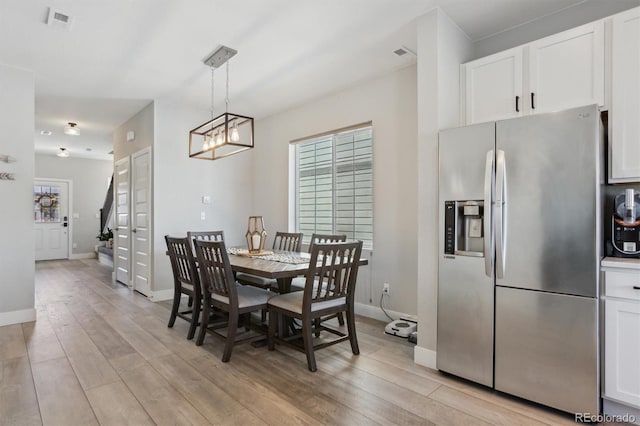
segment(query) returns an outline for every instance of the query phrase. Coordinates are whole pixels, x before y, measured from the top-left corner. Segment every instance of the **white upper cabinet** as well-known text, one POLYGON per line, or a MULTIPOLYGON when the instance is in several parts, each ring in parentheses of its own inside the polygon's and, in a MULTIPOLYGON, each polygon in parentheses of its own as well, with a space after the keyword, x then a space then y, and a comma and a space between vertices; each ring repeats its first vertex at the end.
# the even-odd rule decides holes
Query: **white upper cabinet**
POLYGON ((612 23, 612 54, 611 106, 609 112, 609 183, 640 182, 640 8, 635 8, 614 16, 612 23))
POLYGON ((533 42, 529 46, 529 107, 533 113, 556 111, 578 106, 592 104, 604 105, 604 21, 598 21, 533 42))
POLYGON ((523 86, 522 71, 523 49, 519 47, 470 62, 462 66, 463 72, 466 76, 465 80, 466 90, 466 116, 468 124, 520 116, 522 112, 522 98, 523 86))
POLYGON ((604 21, 598 21, 533 42, 470 62, 461 66, 462 79, 464 83, 462 100, 466 117, 464 121, 469 124, 513 117, 521 115, 560 110, 577 106, 592 104, 604 105, 604 89, 605 85, 604 70, 604 21))

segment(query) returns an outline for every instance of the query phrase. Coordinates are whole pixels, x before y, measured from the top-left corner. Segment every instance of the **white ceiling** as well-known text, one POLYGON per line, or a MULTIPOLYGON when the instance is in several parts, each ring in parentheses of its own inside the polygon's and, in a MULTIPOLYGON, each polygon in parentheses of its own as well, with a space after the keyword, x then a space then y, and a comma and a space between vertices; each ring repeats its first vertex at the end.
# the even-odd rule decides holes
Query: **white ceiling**
MULTIPOLYGON (((415 62, 409 54, 399 58, 391 52, 402 45, 416 49, 415 18, 439 5, 474 41, 580 3, 585 0, 189 0, 1 0, 0 5, 0 62, 34 71, 36 86, 36 113, 35 134, 36 152, 53 153, 61 146, 67 147, 73 156, 110 159, 112 131, 154 99, 178 99, 208 110, 210 101, 211 73, 202 61, 217 45, 224 44, 239 51, 230 62, 230 111, 261 118, 415 62), (71 30, 45 25, 49 6, 73 17, 71 30), (78 137, 61 134, 68 121, 77 122, 82 134, 78 137), (40 136, 41 129, 53 131, 51 136, 40 136)), ((216 109, 223 109, 224 71, 219 69, 216 73, 216 109)))

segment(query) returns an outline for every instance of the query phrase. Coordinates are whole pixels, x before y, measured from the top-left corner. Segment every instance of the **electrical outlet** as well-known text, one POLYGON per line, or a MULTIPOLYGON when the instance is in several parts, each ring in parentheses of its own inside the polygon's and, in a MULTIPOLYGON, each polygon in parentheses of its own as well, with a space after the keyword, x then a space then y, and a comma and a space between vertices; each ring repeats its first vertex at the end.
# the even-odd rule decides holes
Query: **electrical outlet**
POLYGON ((391 295, 390 294, 390 284, 388 283, 384 283, 383 286, 383 291, 382 289, 383 294, 391 295))

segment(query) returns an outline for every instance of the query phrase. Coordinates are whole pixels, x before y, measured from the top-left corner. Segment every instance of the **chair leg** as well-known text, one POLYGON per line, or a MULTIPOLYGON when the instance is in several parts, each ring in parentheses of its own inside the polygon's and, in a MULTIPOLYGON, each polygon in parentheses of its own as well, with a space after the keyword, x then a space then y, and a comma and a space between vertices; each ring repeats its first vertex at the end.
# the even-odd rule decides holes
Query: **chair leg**
POLYGON ((201 300, 195 300, 194 303, 192 311, 191 323, 187 337, 189 340, 193 338, 195 334, 197 326, 199 321, 201 305, 201 300))
POLYGON ((168 327, 171 328, 173 327, 176 319, 179 308, 181 297, 181 292, 176 289, 174 292, 174 296, 173 301, 168 327))
POLYGON ((245 331, 250 331, 251 327, 251 314, 250 312, 243 315, 243 321, 245 329, 245 331))
POLYGON ((275 343, 274 339, 277 326, 278 322, 278 314, 274 311, 270 311, 268 317, 268 341, 267 339, 268 345, 268 349, 272 352, 275 348, 275 343))
POLYGON ((261 321, 263 324, 266 320, 267 311, 266 309, 262 309, 261 312, 261 321))
POLYGON ((191 296, 189 296, 188 301, 188 307, 192 307, 194 302, 193 297, 191 296))
POLYGON ((347 319, 347 325, 350 343, 351 344, 352 352, 355 356, 359 354, 359 347, 357 339, 355 324, 355 320, 354 315, 352 310, 348 310, 346 313, 347 319))
POLYGON ((342 312, 339 312, 337 315, 338 322, 340 326, 344 326, 345 324, 345 322, 344 317, 342 312))
POLYGON ((224 351, 222 358, 222 362, 227 362, 231 359, 231 354, 235 341, 238 323, 238 315, 229 313, 229 317, 228 328, 225 346, 224 351))
POLYGON ((315 318, 317 319, 313 320, 314 326, 314 331, 315 337, 319 337, 320 335, 321 318, 315 318))
POLYGON ((205 299, 203 302, 203 311, 202 315, 201 326, 198 337, 196 341, 196 346, 201 346, 203 343, 207 328, 209 324, 210 316, 210 312, 211 308, 210 301, 205 299))
POLYGON ((317 370, 316 362, 314 352, 312 330, 313 332, 312 320, 303 317, 302 326, 302 332, 305 351, 309 370, 312 372, 318 371, 317 370))

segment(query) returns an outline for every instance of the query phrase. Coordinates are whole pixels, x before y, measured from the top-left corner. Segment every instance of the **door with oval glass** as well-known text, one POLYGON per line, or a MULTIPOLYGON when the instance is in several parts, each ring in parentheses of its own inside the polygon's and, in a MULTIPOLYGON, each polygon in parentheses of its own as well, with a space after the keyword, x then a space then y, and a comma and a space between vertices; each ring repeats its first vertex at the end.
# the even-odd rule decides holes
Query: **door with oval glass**
POLYGON ((65 259, 69 257, 69 181, 35 179, 33 190, 34 202, 33 206, 34 224, 35 256, 35 260, 44 260, 65 259))

